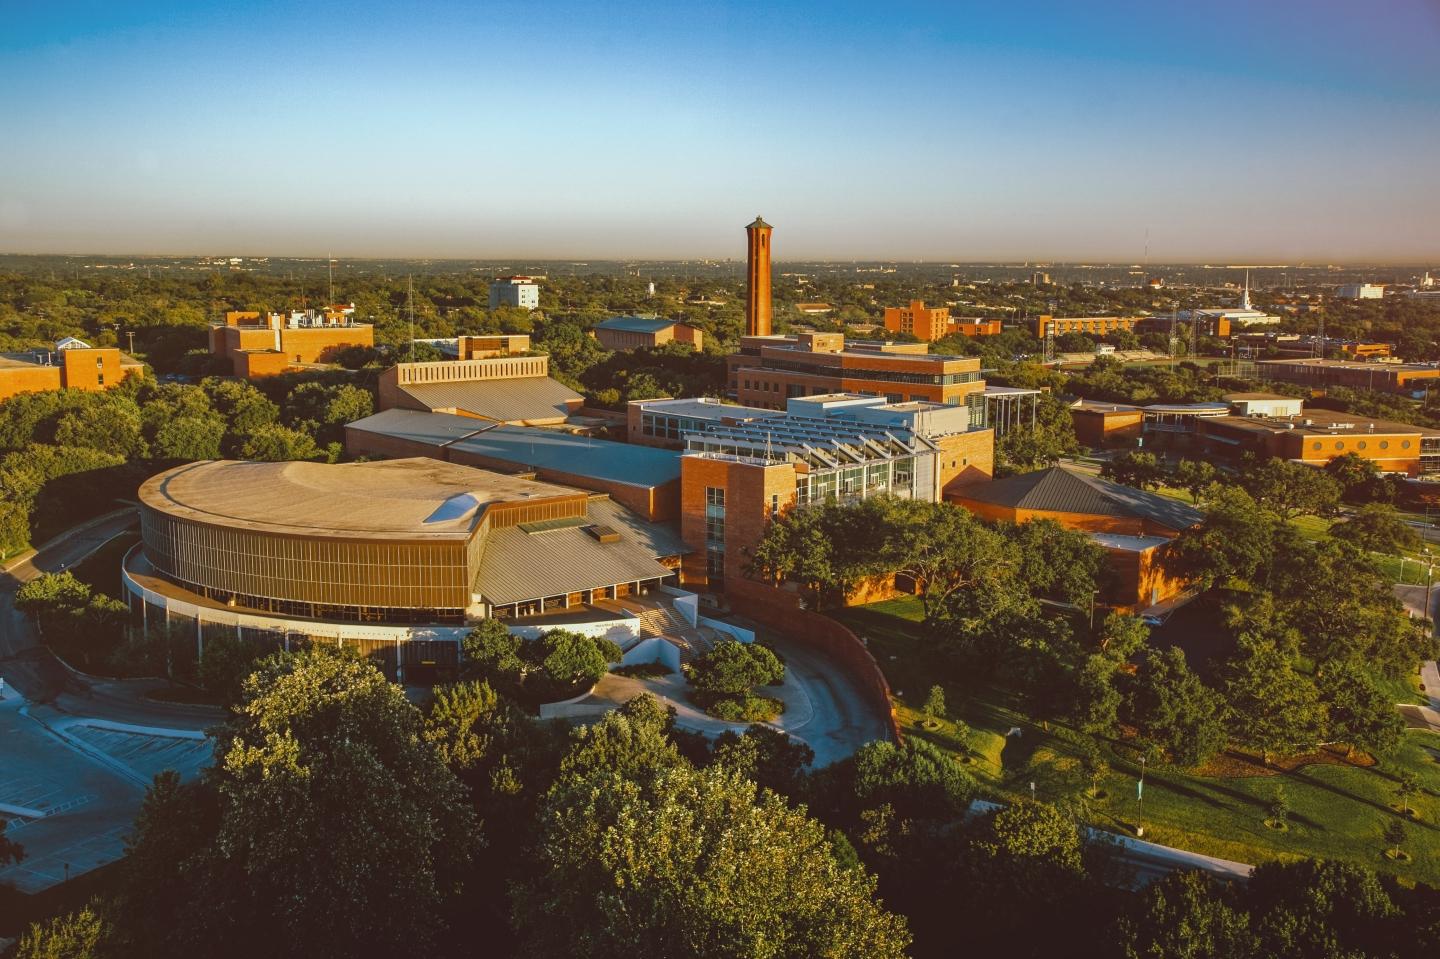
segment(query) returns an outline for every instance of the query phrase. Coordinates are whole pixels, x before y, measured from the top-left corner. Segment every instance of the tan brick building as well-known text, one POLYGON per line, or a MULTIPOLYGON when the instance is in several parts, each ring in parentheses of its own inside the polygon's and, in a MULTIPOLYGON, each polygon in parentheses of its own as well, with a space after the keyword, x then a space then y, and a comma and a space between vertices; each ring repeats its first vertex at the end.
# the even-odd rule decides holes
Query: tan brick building
POLYGON ((1262 379, 1294 383, 1316 390, 1335 387, 1396 393, 1417 393, 1440 385, 1440 368, 1426 365, 1327 359, 1284 359, 1262 361, 1256 364, 1262 379))
POLYGON ((887 307, 884 312, 884 327, 891 332, 906 333, 928 342, 942 338, 950 333, 950 317, 948 307, 927 308, 922 300, 912 300, 906 307, 887 307))
POLYGON ((646 348, 651 349, 673 342, 687 344, 698 351, 703 347, 703 332, 697 328, 677 321, 661 319, 627 316, 608 319, 596 325, 591 334, 606 350, 623 351, 646 348))
POLYGON ((94 348, 72 336, 56 343, 56 349, 0 354, 0 400, 25 393, 47 392, 64 388, 87 390, 102 390, 112 388, 129 375, 143 375, 144 366, 115 348, 94 348))
POLYGON ((481 359, 449 360, 398 364, 381 373, 378 385, 379 409, 386 410, 394 408, 449 413, 490 421, 520 425, 559 425, 582 406, 584 397, 548 376, 548 355, 494 356, 481 359))
POLYGON ((858 393, 884 397, 891 402, 916 401, 981 408, 976 420, 983 423, 984 385, 979 358, 929 354, 927 343, 847 342, 843 333, 804 333, 794 336, 742 337, 738 351, 726 357, 728 389, 742 405, 784 410, 788 398, 841 393, 858 393))
POLYGON ((351 347, 371 347, 374 343, 372 326, 353 322, 354 306, 332 306, 324 309, 262 315, 254 311, 231 311, 226 313, 224 322, 211 325, 209 336, 210 353, 231 360, 234 375, 246 378, 274 375, 296 367, 322 363, 332 363, 340 352, 351 347))
POLYGON ((1262 458, 1274 457, 1321 467, 1336 457, 1352 453, 1373 462, 1380 471, 1413 477, 1440 472, 1440 431, 1324 409, 1312 409, 1295 416, 1231 416, 1201 419, 1196 423, 1196 441, 1210 458, 1237 461, 1247 453, 1262 458))

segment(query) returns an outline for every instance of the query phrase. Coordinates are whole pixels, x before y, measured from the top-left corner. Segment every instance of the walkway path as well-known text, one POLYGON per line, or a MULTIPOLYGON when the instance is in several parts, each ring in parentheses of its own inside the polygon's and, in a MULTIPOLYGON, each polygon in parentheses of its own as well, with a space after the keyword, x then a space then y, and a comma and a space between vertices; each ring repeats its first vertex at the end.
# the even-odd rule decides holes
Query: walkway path
MULTIPOLYGON (((1440 733, 1440 668, 1434 660, 1422 663, 1420 673, 1425 696, 1429 703, 1429 707, 1400 704, 1399 709, 1408 726, 1440 733)), ((1440 604, 1440 589, 1431 590, 1430 609, 1426 609, 1426 586, 1395 585, 1394 592, 1411 615, 1430 618, 1434 623, 1440 604)))
MULTIPOLYGON (((1085 827, 1089 838, 1093 841, 1115 843, 1119 860, 1131 869, 1136 886, 1144 886, 1172 872, 1186 870, 1200 870, 1227 880, 1247 881, 1255 866, 1149 842, 1091 827, 1085 827)), ((999 804, 985 800, 974 800, 969 811, 970 815, 983 814, 1004 808, 999 804)))

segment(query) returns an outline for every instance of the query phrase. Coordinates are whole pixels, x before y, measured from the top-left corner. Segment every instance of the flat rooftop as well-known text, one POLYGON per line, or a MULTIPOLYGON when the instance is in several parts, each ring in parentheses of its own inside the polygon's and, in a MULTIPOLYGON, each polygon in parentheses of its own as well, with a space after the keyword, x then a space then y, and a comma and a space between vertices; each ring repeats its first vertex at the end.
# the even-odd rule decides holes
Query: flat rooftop
MULTIPOLYGON (((20 351, 0 353, 0 369, 33 369, 39 367, 63 368, 63 360, 52 351, 37 350, 39 351, 20 351)), ((121 367, 143 368, 144 364, 121 351, 119 358, 121 367)))
POLYGON ((1386 372, 1393 371, 1400 371, 1412 373, 1425 372, 1440 375, 1440 368, 1434 365, 1380 362, 1369 362, 1358 360, 1325 359, 1313 358, 1299 358, 1295 359, 1258 360, 1260 366, 1310 367, 1340 369, 1351 369, 1386 372))
POLYGON ((659 558, 678 556, 690 550, 667 524, 648 524, 617 503, 602 496, 589 500, 585 522, 542 528, 510 527, 491 530, 476 578, 476 589, 493 605, 505 605, 542 597, 556 596, 623 583, 665 578, 675 571, 659 563, 659 558), (620 533, 620 540, 603 544, 586 530, 589 525, 599 525, 620 533))
POLYGON ((656 333, 677 325, 682 325, 681 321, 651 317, 631 316, 615 316, 595 324, 595 328, 628 332, 643 333, 656 333))
POLYGON ((517 470, 545 469, 640 487, 654 487, 678 480, 680 472, 679 452, 591 438, 544 428, 490 424, 486 421, 453 414, 391 409, 348 424, 347 428, 475 454, 510 464, 517 470))
POLYGON ((139 489, 142 504, 180 519, 280 534, 408 541, 467 540, 489 505, 584 496, 574 489, 422 457, 386 461, 340 464, 297 462, 206 461, 179 466, 150 478, 139 489))
POLYGON ((1068 406, 1072 410, 1083 412, 1104 413, 1137 413, 1142 412, 1141 407, 1127 404, 1097 401, 1082 399, 1068 406))
POLYGON ((430 410, 456 409, 468 411, 489 421, 546 421, 563 420, 570 414, 571 403, 583 400, 581 395, 548 376, 529 376, 504 379, 491 379, 401 384, 399 389, 430 410))
POLYGON ((1222 399, 1228 402, 1267 400, 1298 400, 1298 397, 1292 397, 1274 393, 1258 392, 1237 392, 1223 394, 1222 399))
POLYGON ((1427 436, 1440 436, 1440 430, 1330 410, 1313 409, 1296 416, 1258 417, 1226 416, 1211 420, 1226 427, 1266 433, 1292 432, 1310 435, 1343 436, 1353 435, 1359 437, 1374 433, 1395 435, 1400 434, 1427 436))
POLYGON ((785 415, 781 411, 730 404, 712 398, 676 398, 635 401, 632 405, 637 405, 644 411, 689 418, 711 420, 727 417, 746 418, 777 417, 785 415))

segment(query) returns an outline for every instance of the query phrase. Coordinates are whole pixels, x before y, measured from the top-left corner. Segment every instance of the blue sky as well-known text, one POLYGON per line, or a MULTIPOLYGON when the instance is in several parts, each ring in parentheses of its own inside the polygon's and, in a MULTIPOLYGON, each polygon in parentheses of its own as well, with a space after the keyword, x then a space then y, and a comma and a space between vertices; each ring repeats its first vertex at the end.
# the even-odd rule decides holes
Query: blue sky
POLYGON ((1140 260, 1148 228, 1152 261, 1440 261, 1440 0, 1061 3, 413 3, 0 3, 0 251, 587 258, 741 256, 744 225, 758 212, 774 225, 777 258, 1140 260))

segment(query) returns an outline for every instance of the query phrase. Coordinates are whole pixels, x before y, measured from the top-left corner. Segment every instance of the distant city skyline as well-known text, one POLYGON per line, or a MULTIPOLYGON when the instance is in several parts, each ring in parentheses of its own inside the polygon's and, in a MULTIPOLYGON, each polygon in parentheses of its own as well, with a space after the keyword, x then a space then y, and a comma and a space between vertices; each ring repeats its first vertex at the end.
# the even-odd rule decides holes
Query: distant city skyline
POLYGON ((1197 5, 1020 3, 762 4, 430 4, 404 10, 379 3, 162 3, 7 5, 0 40, 0 114, 7 143, 0 165, 0 252, 28 253, 557 259, 743 259, 746 224, 758 213, 774 226, 775 261, 852 260, 1143 262, 1170 262, 1432 262, 1440 258, 1440 191, 1433 176, 1440 150, 1440 5, 1424 0, 1197 5))

